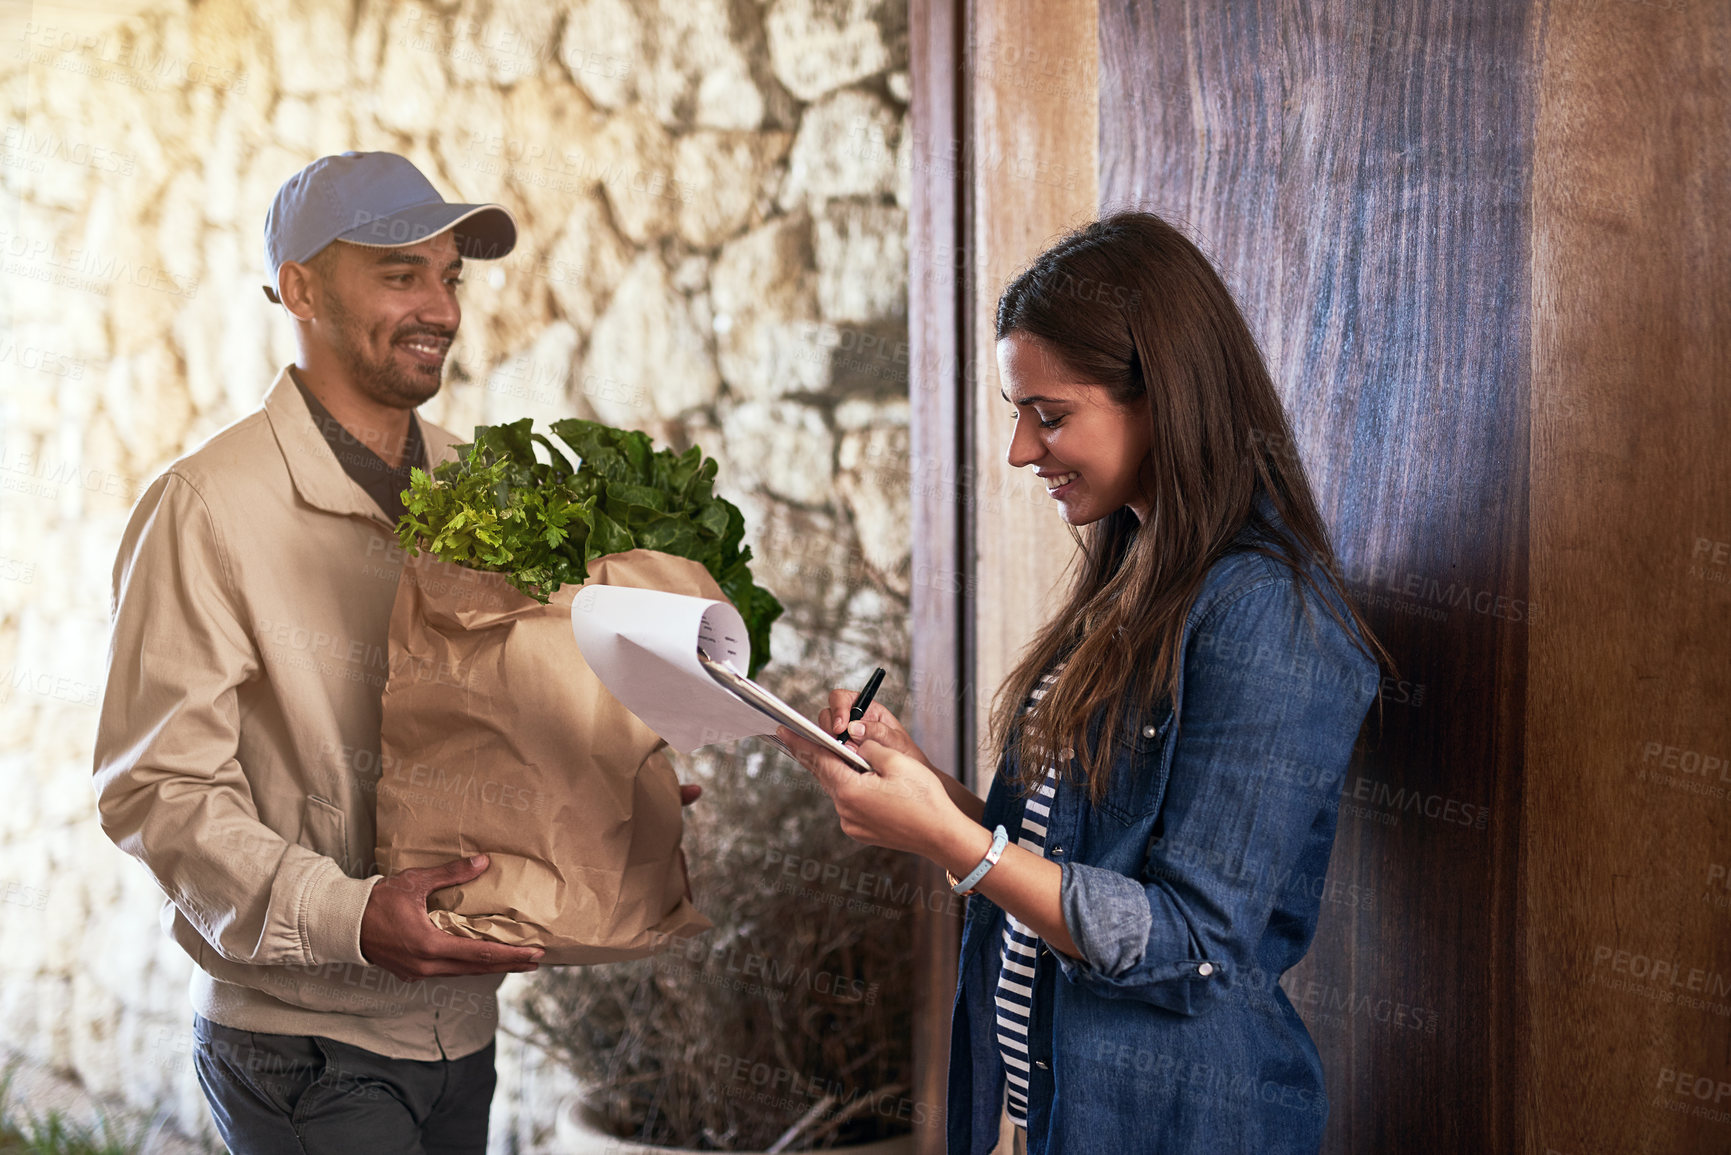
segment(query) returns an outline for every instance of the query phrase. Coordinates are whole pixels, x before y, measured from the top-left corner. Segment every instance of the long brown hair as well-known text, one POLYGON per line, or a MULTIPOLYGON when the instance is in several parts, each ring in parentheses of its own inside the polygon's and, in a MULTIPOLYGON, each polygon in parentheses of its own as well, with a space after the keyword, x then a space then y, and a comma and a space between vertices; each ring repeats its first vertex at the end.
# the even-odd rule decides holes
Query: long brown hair
MULTIPOLYGON (((1303 556, 1318 561, 1360 634, 1359 649, 1391 667, 1393 663, 1348 597, 1286 417, 1255 339, 1222 279, 1194 244, 1165 220, 1147 212, 1122 212, 1091 223, 1062 238, 1009 283, 997 304, 996 337, 1018 333, 1043 345, 1076 382, 1099 385, 1116 404, 1145 411, 1152 431, 1150 458, 1141 475, 1151 511, 1145 524, 1127 506, 1084 528, 1072 581, 1059 609, 1040 629, 998 692, 990 720, 994 746, 1032 753, 1074 748, 1095 804, 1103 799, 1125 702, 1147 711, 1176 689, 1184 622, 1210 568, 1248 528, 1248 548, 1282 563, 1320 595, 1303 556), (1030 715, 1018 716, 1042 676, 1062 659, 1066 665, 1030 715), (1255 505, 1256 495, 1266 493, 1289 536, 1282 536, 1255 505), (1091 721, 1101 728, 1091 743, 1091 721)), ((1040 757, 1022 757, 1014 784, 1030 792, 1045 772, 1040 757)), ((1347 626, 1332 603, 1322 598, 1335 622, 1347 626)))

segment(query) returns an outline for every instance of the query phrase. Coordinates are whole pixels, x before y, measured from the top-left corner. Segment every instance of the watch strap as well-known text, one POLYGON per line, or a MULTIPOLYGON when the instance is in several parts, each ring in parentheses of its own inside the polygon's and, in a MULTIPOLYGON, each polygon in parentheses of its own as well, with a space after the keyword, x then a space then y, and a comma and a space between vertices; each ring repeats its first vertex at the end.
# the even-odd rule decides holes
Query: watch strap
POLYGON ((963 879, 958 881, 950 872, 946 871, 954 893, 961 896, 971 895, 979 882, 999 860, 1007 844, 1007 831, 1003 825, 999 824, 994 831, 991 845, 978 865, 963 879))

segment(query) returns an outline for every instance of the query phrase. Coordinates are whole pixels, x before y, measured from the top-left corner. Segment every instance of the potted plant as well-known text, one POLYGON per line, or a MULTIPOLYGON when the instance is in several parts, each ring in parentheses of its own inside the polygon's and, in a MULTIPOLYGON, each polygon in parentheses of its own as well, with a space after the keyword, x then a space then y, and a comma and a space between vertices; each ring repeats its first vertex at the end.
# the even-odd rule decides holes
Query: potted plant
POLYGON ((558 1120, 560 1151, 700 1151, 775 1152, 843 1147, 876 1155, 911 1150, 910 1129, 943 1107, 912 1098, 912 921, 921 902, 943 900, 919 891, 910 857, 855 843, 841 833, 828 800, 805 769, 766 746, 753 750, 703 751, 686 761, 682 777, 703 780, 704 795, 688 814, 686 833, 696 905, 717 924, 711 932, 672 940, 649 958, 606 966, 563 968, 537 973, 524 1007, 535 1040, 569 1068, 587 1091, 558 1120))

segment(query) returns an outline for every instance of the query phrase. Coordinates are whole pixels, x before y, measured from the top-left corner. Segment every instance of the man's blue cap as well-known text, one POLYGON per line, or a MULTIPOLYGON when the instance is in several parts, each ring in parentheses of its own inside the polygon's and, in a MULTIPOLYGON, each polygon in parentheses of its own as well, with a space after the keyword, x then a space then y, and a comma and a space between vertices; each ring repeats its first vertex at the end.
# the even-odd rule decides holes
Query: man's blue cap
POLYGON ((272 283, 264 289, 268 298, 277 303, 277 275, 285 261, 305 262, 336 240, 373 247, 404 247, 453 228, 460 254, 466 259, 498 259, 513 250, 517 228, 508 210, 498 204, 448 204, 410 160, 391 152, 349 152, 317 159, 284 182, 274 199, 265 221, 265 250, 272 283))

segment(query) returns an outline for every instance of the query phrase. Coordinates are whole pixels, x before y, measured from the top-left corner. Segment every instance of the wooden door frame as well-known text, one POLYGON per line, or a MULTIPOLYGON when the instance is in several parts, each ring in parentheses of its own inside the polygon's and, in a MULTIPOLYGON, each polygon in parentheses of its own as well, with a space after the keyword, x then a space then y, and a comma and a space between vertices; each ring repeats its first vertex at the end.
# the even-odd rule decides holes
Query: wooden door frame
MULTIPOLYGON (((909 294, 910 496, 912 530, 912 673, 906 718, 916 741, 938 765, 967 779, 964 734, 971 733, 972 719, 959 713, 954 689, 967 684, 969 642, 964 600, 971 559, 967 541, 965 478, 945 469, 945 463, 965 460, 967 429, 962 383, 968 352, 963 231, 966 226, 963 135, 965 122, 962 0, 911 0, 909 16, 911 95, 909 294)), ((961 921, 948 902, 916 904, 913 941, 914 1085, 916 1155, 943 1155, 946 1146, 947 1060, 961 921)), ((948 895, 942 869, 922 858, 917 883, 923 895, 948 895)))
MULTIPOLYGON (((1035 627, 1076 546, 1043 490, 1027 471, 1010 471, 1003 459, 1005 426, 989 425, 977 415, 998 412, 991 315, 999 284, 1059 234, 1097 213, 1098 45, 1095 0, 910 0, 911 105, 909 253, 913 654, 907 717, 916 738, 936 764, 984 795, 991 767, 978 754, 985 704, 1035 627)), ((922 903, 916 914, 914 1082, 924 1124, 916 1122, 916 1152, 943 1153, 949 1041, 960 933, 960 902, 950 901, 941 869, 927 862, 921 869, 922 903)))

